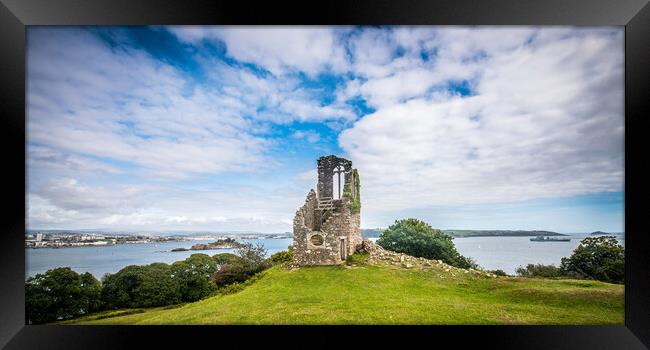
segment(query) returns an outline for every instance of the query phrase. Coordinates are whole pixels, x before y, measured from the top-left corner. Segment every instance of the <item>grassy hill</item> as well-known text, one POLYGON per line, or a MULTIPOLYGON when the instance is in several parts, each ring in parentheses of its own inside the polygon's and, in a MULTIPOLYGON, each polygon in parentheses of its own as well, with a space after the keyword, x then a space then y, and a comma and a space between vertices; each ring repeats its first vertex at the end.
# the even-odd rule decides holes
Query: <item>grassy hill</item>
POLYGON ((63 323, 88 324, 300 324, 624 324, 624 301, 623 286, 593 281, 534 279, 515 277, 495 277, 478 271, 457 269, 435 261, 413 260, 409 263, 389 259, 371 263, 363 262, 350 266, 328 266, 308 267, 292 270, 278 266, 269 269, 257 280, 241 291, 234 294, 213 297, 197 302, 177 307, 112 311, 88 316, 63 323))

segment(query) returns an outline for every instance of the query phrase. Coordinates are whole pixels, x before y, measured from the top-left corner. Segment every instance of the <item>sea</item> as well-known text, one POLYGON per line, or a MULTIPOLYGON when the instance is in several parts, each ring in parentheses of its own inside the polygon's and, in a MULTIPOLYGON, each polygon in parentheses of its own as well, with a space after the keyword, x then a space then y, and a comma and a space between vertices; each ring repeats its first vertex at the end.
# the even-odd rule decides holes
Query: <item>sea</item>
MULTIPOLYGON (((129 265, 144 265, 156 262, 172 263, 186 258, 195 253, 204 253, 210 255, 227 252, 233 253, 235 249, 219 249, 200 251, 189 251, 171 252, 175 248, 188 248, 197 243, 209 243, 215 239, 157 243, 118 244, 109 246, 57 248, 26 248, 26 278, 30 277, 56 267, 69 267, 78 273, 89 272, 99 279, 106 273, 114 273, 129 265)), ((584 238, 590 236, 587 232, 568 235, 570 242, 538 242, 530 241, 530 237, 474 237, 454 238, 453 242, 460 254, 472 258, 483 268, 489 270, 500 269, 513 276, 517 267, 529 264, 553 264, 558 267, 562 258, 570 256, 584 238)), ((279 251, 286 250, 292 242, 292 238, 284 238, 276 239, 264 238, 262 239, 245 239, 240 241, 256 244, 262 244, 267 251, 267 256, 279 251)), ((615 235, 620 244, 625 245, 624 234, 615 235)), ((369 238, 374 242, 378 238, 369 238)))

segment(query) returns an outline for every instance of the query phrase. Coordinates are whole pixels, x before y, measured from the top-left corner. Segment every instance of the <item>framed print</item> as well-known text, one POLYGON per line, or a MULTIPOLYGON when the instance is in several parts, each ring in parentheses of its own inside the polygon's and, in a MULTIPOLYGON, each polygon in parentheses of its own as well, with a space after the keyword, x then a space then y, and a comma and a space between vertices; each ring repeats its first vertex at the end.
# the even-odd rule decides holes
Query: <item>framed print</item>
POLYGON ((649 75, 647 38, 650 10, 646 1, 499 2, 329 2, 307 9, 304 5, 152 2, 2 2, 2 97, 7 160, 7 225, 1 239, 2 345, 8 348, 126 347, 139 340, 155 345, 228 339, 241 343, 298 342, 332 334, 331 343, 397 342, 412 338, 505 348, 645 348, 650 344, 647 289, 648 241, 644 228, 646 112, 649 75))

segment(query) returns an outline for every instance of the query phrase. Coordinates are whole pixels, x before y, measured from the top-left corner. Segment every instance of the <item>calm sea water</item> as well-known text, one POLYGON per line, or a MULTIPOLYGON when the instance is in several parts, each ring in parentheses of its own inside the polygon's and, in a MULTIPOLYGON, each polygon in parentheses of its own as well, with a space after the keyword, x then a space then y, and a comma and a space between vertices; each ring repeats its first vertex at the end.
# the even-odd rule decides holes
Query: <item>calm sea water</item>
MULTIPOLYGON (((186 242, 174 242, 143 244, 124 244, 102 247, 89 247, 26 249, 26 273, 27 277, 44 272, 51 268, 67 266, 80 273, 89 272, 98 278, 107 273, 114 273, 129 265, 142 265, 157 262, 171 263, 186 258, 195 253, 205 253, 209 255, 225 252, 233 252, 235 249, 222 249, 202 251, 170 252, 174 248, 183 247, 187 248, 198 243, 207 243, 215 240, 197 240, 186 242)), ((474 237, 453 239, 460 254, 473 258, 486 270, 500 269, 514 275, 516 267, 539 263, 559 266, 561 258, 570 256, 572 252, 588 234, 577 234, 570 236, 571 242, 531 242, 528 237, 474 237)), ((286 249, 293 241, 289 239, 273 239, 243 240, 254 244, 262 243, 270 254, 286 249)), ((624 236, 618 236, 619 242, 624 245, 624 236)), ((376 242, 376 237, 370 239, 376 242)))
MULTIPOLYGON (((530 237, 477 237, 455 238, 453 241, 460 254, 472 258, 483 268, 489 270, 500 269, 513 276, 517 267, 529 264, 553 264, 559 267, 562 258, 570 256, 575 248, 579 245, 582 239, 590 236, 589 234, 579 233, 562 238, 571 238, 570 242, 538 242, 530 241, 530 237)), ((623 235, 616 235, 618 242, 624 246, 625 242, 623 235)), ((376 237, 370 240, 376 241, 376 237)))
MULTIPOLYGON (((517 267, 529 264, 552 264, 559 266, 562 258, 571 256, 574 249, 578 247, 582 239, 591 236, 587 234, 572 234, 570 242, 538 242, 530 241, 530 237, 471 237, 454 239, 454 243, 461 254, 475 259, 481 267, 490 270, 501 269, 510 274, 514 274, 517 267)), ((625 245, 624 236, 616 236, 620 244, 625 245)))
MULTIPOLYGON (((156 262, 172 263, 176 261, 183 260, 195 253, 204 253, 211 256, 219 253, 234 252, 234 249, 219 249, 200 251, 191 251, 171 252, 172 249, 181 247, 188 248, 195 244, 214 242, 214 238, 210 240, 196 240, 185 242, 148 243, 136 244, 122 244, 100 247, 83 247, 26 249, 26 276, 30 277, 56 267, 70 267, 78 273, 89 272, 98 278, 107 273, 114 273, 129 265, 144 265, 156 262)), ((276 239, 242 240, 253 244, 262 243, 267 250, 267 256, 281 250, 286 250, 293 240, 289 239, 276 239)))

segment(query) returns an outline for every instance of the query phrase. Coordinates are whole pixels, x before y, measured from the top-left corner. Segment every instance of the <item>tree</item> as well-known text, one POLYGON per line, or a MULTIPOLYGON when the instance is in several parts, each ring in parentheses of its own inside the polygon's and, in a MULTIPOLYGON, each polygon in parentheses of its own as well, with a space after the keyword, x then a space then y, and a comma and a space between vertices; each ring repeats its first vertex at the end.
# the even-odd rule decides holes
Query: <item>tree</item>
POLYGON ((173 277, 179 285, 179 290, 182 300, 191 302, 199 300, 209 295, 215 290, 215 286, 210 280, 211 275, 217 270, 217 265, 213 258, 205 254, 193 254, 183 261, 178 261, 172 264, 171 269, 173 277))
POLYGON ((150 307, 176 304, 181 301, 180 287, 177 282, 173 279, 170 265, 163 263, 155 263, 142 267, 141 283, 134 288, 132 295, 131 307, 150 307))
POLYGON ((624 283, 624 261, 625 251, 623 246, 618 243, 615 237, 611 236, 601 236, 597 237, 588 237, 583 240, 570 257, 561 259, 560 269, 564 275, 593 279, 613 283, 624 283))
POLYGON ((239 257, 243 259, 246 264, 250 265, 252 269, 261 271, 269 266, 265 260, 267 252, 262 243, 258 243, 254 246, 250 243, 248 243, 238 248, 234 251, 239 257))
POLYGON ((265 259, 266 255, 266 249, 259 243, 255 246, 249 243, 235 250, 239 258, 233 259, 219 268, 212 276, 212 280, 219 288, 228 285, 245 281, 254 275, 264 270, 270 266, 269 262, 265 259))
POLYGON ((239 259, 240 258, 236 255, 231 253, 220 253, 212 256, 212 259, 215 261, 216 265, 220 266, 225 264, 235 259, 239 259))
POLYGON ((528 264, 525 268, 521 266, 516 269, 516 273, 521 276, 528 277, 544 277, 542 278, 558 277, 562 276, 561 270, 557 267, 553 265, 533 264, 528 264))
POLYGON ((100 305, 99 300, 101 286, 99 281, 89 273, 84 273, 80 275, 68 267, 50 269, 44 273, 29 278, 26 282, 26 323, 31 324, 36 324, 50 322, 55 320, 72 318, 98 310, 100 305))
POLYGON ((180 286, 172 276, 171 266, 164 263, 155 263, 144 266, 130 265, 113 274, 104 275, 101 296, 103 304, 106 309, 111 309, 141 307, 149 307, 176 304, 181 301, 180 286))
POLYGON ((471 258, 463 257, 456 249, 451 236, 444 234, 440 229, 435 229, 426 223, 417 219, 410 218, 408 219, 398 220, 384 231, 376 243, 385 249, 418 257, 441 260, 450 265, 463 268, 478 268, 478 266, 471 258))

